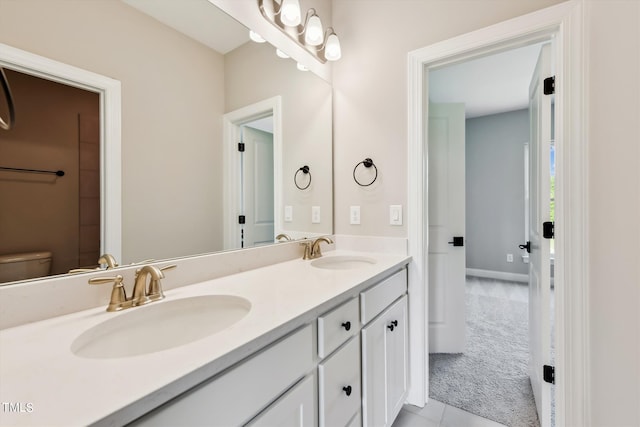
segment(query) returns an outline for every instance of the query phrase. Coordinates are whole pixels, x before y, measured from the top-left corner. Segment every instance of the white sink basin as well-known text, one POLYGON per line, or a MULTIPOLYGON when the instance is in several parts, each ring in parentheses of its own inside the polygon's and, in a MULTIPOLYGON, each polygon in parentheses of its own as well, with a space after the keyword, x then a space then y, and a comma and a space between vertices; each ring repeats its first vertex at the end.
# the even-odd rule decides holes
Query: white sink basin
POLYGON ((343 270, 356 269, 370 266, 377 263, 375 259, 361 256, 356 256, 341 255, 337 256, 329 256, 320 258, 312 261, 311 264, 314 267, 326 269, 343 270))
POLYGON ((71 350, 75 355, 86 358, 101 359, 128 357, 151 353, 184 345, 221 331, 236 323, 248 314, 252 304, 244 298, 227 295, 207 295, 157 302, 143 306, 133 308, 95 326, 78 336, 72 344, 71 350))

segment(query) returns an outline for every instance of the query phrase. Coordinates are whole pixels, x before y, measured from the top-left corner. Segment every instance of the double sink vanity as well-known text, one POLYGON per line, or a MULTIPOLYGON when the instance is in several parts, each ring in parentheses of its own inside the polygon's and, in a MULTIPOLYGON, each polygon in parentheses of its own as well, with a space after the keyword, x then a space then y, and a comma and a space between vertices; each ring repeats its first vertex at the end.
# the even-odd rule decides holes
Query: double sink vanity
MULTIPOLYGON (((278 425, 345 426, 390 425, 402 406, 407 393, 407 255, 333 250, 314 260, 290 259, 190 284, 178 284, 165 291, 166 299, 116 312, 106 312, 105 305, 0 330, 0 400, 13 405, 0 413, 0 425, 175 425, 278 425)), ((166 275, 179 283, 181 264, 179 259, 177 268, 166 275)), ((210 268, 216 258, 206 258, 200 268, 210 268)), ((299 243, 290 242, 289 247, 300 253, 299 243)))

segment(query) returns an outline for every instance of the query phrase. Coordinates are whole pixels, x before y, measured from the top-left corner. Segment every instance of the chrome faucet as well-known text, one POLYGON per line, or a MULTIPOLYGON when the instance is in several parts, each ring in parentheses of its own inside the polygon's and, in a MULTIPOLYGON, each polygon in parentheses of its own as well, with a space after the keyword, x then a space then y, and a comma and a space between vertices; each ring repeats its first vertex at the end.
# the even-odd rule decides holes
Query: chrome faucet
POLYGON ((89 279, 88 284, 94 284, 115 283, 112 292, 110 302, 107 308, 109 312, 117 311, 145 304, 165 298, 161 284, 161 279, 165 277, 163 271, 178 267, 175 265, 171 265, 161 268, 151 265, 146 265, 136 271, 135 281, 132 296, 128 299, 123 281, 123 276, 119 275, 112 277, 99 277, 89 279), (147 277, 151 278, 147 287, 147 277))

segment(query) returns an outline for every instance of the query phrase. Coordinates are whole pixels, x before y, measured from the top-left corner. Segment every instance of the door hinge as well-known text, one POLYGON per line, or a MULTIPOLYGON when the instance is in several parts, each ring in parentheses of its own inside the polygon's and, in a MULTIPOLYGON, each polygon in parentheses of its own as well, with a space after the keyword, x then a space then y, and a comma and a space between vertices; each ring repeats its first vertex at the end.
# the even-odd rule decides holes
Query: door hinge
POLYGON ((543 237, 546 239, 554 239, 555 235, 555 229, 554 222, 543 222, 543 237))
POLYGON ((245 150, 245 143, 241 142, 239 143, 238 144, 238 151, 240 152, 244 152, 245 150))
POLYGON ((555 366, 545 365, 543 367, 543 380, 546 382, 551 384, 555 384, 555 366))
POLYGON ((555 92, 555 76, 550 76, 552 77, 545 78, 543 82, 543 93, 546 95, 554 94, 555 92))
POLYGON ((238 219, 238 223, 240 224, 244 224, 246 223, 246 219, 245 215, 239 215, 238 219))

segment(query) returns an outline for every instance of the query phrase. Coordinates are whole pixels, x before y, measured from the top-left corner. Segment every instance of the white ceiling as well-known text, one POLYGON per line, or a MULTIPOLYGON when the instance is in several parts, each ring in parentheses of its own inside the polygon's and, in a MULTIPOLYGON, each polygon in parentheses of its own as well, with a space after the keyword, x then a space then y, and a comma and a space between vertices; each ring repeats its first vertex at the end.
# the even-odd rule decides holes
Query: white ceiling
POLYGON ((444 67, 430 72, 429 89, 430 101, 442 103, 463 102, 466 106, 466 117, 471 118, 528 108, 528 95, 529 85, 541 46, 536 44, 444 67))
POLYGON ((154 18, 164 24, 198 41, 222 54, 226 54, 249 40, 249 30, 207 0, 121 0, 125 3, 154 18))

